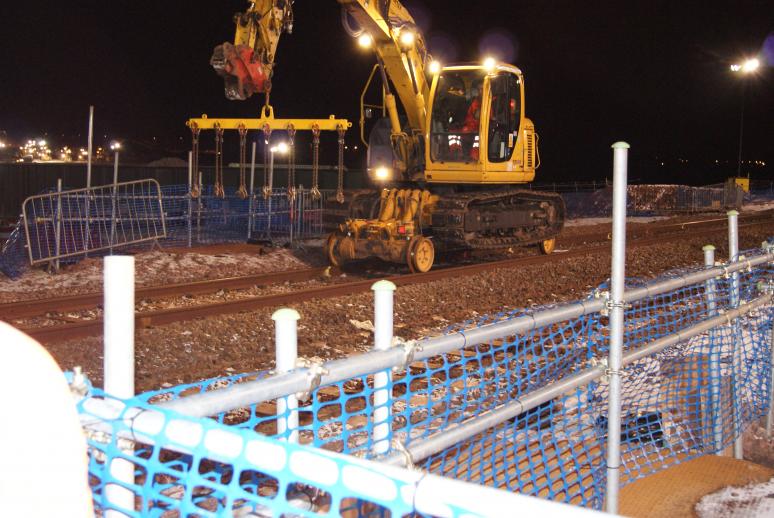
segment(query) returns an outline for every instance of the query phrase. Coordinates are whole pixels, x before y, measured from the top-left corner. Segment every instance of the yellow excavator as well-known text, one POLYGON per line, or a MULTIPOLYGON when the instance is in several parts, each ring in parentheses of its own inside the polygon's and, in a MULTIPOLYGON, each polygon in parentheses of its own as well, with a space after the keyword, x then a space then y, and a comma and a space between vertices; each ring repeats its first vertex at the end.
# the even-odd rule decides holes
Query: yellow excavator
MULTIPOLYGON (((391 262, 406 262, 412 272, 425 272, 431 269, 437 251, 497 249, 523 245, 538 245, 543 253, 551 253, 564 223, 565 207, 560 195, 516 187, 533 181, 539 162, 535 124, 525 116, 524 76, 519 68, 486 57, 480 63, 442 64, 432 59, 423 36, 407 9, 397 0, 338 0, 342 11, 342 25, 361 47, 372 49, 377 60, 360 99, 361 138, 368 147, 368 176, 380 189, 354 192, 326 206, 328 214, 339 218, 324 248, 333 266, 355 259, 375 256, 391 262), (364 134, 365 118, 374 106, 365 104, 364 97, 377 70, 382 82, 381 113, 385 116, 373 124, 367 141, 364 134)), ((243 100, 257 93, 264 93, 268 104, 274 61, 280 36, 293 30, 293 0, 252 0, 246 11, 235 15, 236 33, 233 44, 228 42, 216 47, 210 63, 224 79, 227 98, 243 100)))

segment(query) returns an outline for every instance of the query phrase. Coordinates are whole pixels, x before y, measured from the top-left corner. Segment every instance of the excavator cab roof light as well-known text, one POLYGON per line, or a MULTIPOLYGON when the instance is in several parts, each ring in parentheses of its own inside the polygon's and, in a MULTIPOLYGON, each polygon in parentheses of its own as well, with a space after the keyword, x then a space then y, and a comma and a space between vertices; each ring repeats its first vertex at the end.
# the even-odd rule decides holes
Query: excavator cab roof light
POLYGON ((441 68, 441 64, 437 61, 433 60, 429 65, 429 72, 432 74, 436 74, 440 72, 441 68))
POLYGON ((492 73, 495 69, 497 64, 496 60, 492 57, 486 57, 483 62, 483 64, 484 68, 487 73, 492 73))

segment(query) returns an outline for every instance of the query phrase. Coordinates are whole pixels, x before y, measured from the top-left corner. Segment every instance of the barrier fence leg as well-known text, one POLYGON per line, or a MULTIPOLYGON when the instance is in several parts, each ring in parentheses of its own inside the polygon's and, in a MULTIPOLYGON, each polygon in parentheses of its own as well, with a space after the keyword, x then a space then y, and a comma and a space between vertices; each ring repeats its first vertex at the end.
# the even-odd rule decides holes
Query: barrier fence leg
MULTIPOLYGON (((733 324, 732 353, 732 372, 731 377, 732 383, 734 427, 735 438, 733 451, 735 459, 743 459, 743 437, 741 408, 743 401, 738 397, 739 389, 737 385, 742 382, 742 360, 744 352, 740 349, 741 343, 741 335, 737 321, 733 324)), ((739 258, 738 231, 738 213, 735 209, 727 212, 728 221, 729 262, 737 262, 739 258)), ((735 272, 731 274, 730 303, 732 308, 738 308, 740 303, 739 273, 735 272)))
MULTIPOLYGON (((285 373, 295 369, 297 358, 297 322, 301 317, 295 309, 283 308, 273 312, 272 318, 275 322, 276 362, 276 373, 285 373)), ((277 400, 277 432, 278 436, 289 442, 298 442, 298 404, 296 395, 290 395, 277 400)))
MULTIPOLYGON (((709 336, 711 347, 709 355, 710 401, 709 405, 712 427, 712 448, 715 453, 721 455, 723 446, 722 404, 721 393, 721 383, 720 348, 716 347, 715 340, 716 334, 711 329, 709 336)), ((705 283, 705 294, 707 301, 708 317, 713 317, 717 315, 716 287, 714 279, 708 279, 705 283)), ((707 244, 703 247, 705 268, 714 268, 715 258, 715 246, 707 244)))
MULTIPOLYGON (((133 256, 106 256, 104 263, 104 391, 111 396, 125 399, 135 396, 134 377, 134 365, 135 273, 133 256)), ((110 505, 134 512, 134 492, 117 484, 108 484, 105 489, 106 498, 110 505)), ((126 484, 134 484, 134 466, 132 462, 119 458, 111 460, 110 473, 112 478, 126 484)), ((104 515, 110 518, 126 515, 115 510, 108 510, 104 515)))
POLYGON ((621 457, 620 450, 621 420, 621 375, 624 317, 624 302, 626 226, 627 164, 629 144, 617 141, 612 147, 614 151, 613 208, 611 288, 609 307, 610 344, 608 361, 609 375, 609 397, 608 404, 606 509, 608 513, 617 514, 621 457))
MULTIPOLYGON (((374 374, 373 419, 373 452, 377 455, 385 454, 390 451, 391 431, 391 370, 385 370, 374 374)), ((392 347, 393 331, 394 298, 395 284, 387 280, 382 280, 371 285, 374 292, 374 350, 386 350, 392 347)))

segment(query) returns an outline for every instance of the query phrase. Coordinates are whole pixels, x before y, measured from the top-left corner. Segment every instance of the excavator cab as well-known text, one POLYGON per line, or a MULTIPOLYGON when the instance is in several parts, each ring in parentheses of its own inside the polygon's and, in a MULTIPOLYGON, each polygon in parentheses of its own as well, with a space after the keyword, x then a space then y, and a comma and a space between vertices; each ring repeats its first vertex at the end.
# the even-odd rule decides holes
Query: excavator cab
POLYGON ((509 65, 476 66, 447 66, 437 74, 432 83, 428 114, 428 141, 425 169, 426 180, 430 183, 523 183, 531 181, 535 175, 536 153, 534 126, 524 115, 524 95, 522 74, 517 68, 509 65))

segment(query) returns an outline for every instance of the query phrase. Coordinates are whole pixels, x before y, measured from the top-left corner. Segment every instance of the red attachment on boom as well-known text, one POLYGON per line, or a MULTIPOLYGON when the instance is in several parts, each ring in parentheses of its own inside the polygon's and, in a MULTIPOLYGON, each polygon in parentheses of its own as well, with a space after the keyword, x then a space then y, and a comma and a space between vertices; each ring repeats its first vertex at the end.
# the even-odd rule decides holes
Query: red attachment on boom
POLYGON ((225 84, 225 93, 227 98, 233 100, 244 100, 256 93, 261 93, 269 91, 271 87, 270 79, 264 71, 263 64, 254 53, 253 49, 245 45, 235 46, 228 41, 214 48, 210 63, 218 74, 224 78, 225 84))

